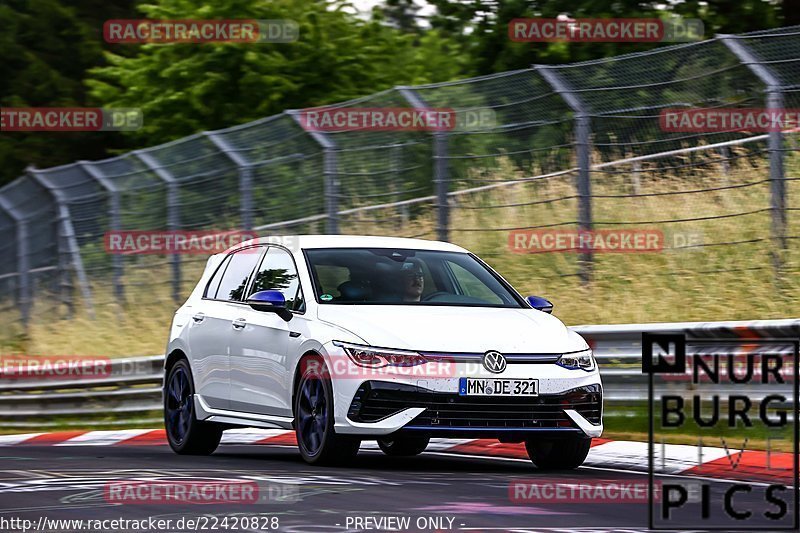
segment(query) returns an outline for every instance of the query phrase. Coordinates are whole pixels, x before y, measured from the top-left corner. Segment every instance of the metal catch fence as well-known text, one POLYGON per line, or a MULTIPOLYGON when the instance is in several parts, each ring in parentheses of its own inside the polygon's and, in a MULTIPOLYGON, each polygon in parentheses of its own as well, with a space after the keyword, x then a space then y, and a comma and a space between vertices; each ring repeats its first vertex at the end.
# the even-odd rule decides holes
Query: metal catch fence
MULTIPOLYGON (((250 230, 260 234, 311 233, 359 233, 436 238, 463 244, 494 262, 503 262, 511 281, 557 289, 565 284, 625 283, 644 276, 657 289, 713 276, 747 296, 754 279, 780 280, 800 265, 794 242, 800 235, 792 212, 800 209, 792 193, 800 176, 796 132, 778 130, 756 135, 753 131, 667 131, 659 120, 666 109, 723 108, 800 108, 800 26, 738 35, 721 35, 711 39, 594 61, 528 69, 433 85, 396 88, 328 108, 450 108, 461 118, 456 128, 444 131, 308 131, 298 109, 223 130, 202 133, 102 161, 82 161, 51 169, 33 169, 0 190, 0 312, 5 330, 21 327, 37 317, 36 302, 47 301, 46 315, 72 315, 119 303, 178 302, 187 295, 206 258, 199 256, 107 253, 104 236, 117 231, 250 230), (660 231, 671 254, 600 255, 584 247, 571 254, 514 253, 513 232, 626 229, 660 231)), ((695 305, 711 305, 700 297, 695 305)))

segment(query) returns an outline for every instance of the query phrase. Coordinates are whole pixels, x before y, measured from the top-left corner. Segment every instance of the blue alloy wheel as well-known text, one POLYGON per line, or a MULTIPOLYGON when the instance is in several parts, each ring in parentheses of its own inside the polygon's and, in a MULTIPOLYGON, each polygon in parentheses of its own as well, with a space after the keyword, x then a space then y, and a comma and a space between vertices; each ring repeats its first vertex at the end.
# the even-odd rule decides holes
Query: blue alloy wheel
POLYGON ((168 387, 166 405, 167 430, 171 433, 176 443, 180 444, 184 441, 189 430, 193 407, 193 402, 188 377, 183 367, 178 367, 172 375, 168 387))
POLYGON ((209 455, 217 448, 220 442, 224 427, 216 423, 198 420, 195 410, 194 386, 190 367, 186 359, 179 359, 167 367, 166 374, 164 396, 164 420, 168 442, 171 448, 177 453, 187 455, 209 455))
POLYGON ((315 456, 319 451, 326 435, 327 414, 327 401, 325 388, 319 376, 310 376, 303 383, 300 392, 298 416, 299 424, 299 435, 309 456, 315 456))
POLYGON ((333 386, 330 374, 324 361, 317 356, 307 356, 300 361, 301 372, 294 397, 294 423, 299 451, 305 461, 311 464, 328 465, 345 463, 356 456, 361 442, 357 436, 337 434, 334 428, 334 401, 333 386))

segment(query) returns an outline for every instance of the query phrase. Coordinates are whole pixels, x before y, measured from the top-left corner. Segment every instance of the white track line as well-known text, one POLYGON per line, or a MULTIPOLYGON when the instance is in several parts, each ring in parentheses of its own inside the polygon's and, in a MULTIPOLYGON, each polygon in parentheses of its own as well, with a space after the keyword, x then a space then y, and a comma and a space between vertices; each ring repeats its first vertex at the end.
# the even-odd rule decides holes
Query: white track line
MULTIPOLYGON (((634 473, 646 473, 649 467, 649 448, 647 442, 611 441, 591 447, 584 468, 634 473)), ((698 448, 692 445, 654 444, 654 467, 656 475, 672 475, 679 476, 699 465, 737 454, 740 450, 732 449, 726 452, 725 448, 711 447, 698 448)), ((43 445, 64 446, 111 446, 159 429, 131 429, 110 431, 89 431, 61 442, 42 442, 43 445)), ((480 451, 472 450, 468 453, 461 453, 453 448, 474 442, 479 439, 457 439, 437 438, 431 440, 426 453, 433 455, 457 456, 468 458, 499 460, 528 463, 528 458, 507 457, 493 452, 493 448, 489 445, 480 451)), ((275 429, 242 428, 228 430, 223 434, 222 443, 247 445, 290 434, 291 430, 275 429)), ((25 434, 0 435, 0 446, 24 445, 30 440, 48 433, 29 433, 25 434)), ((362 444, 362 451, 379 451, 376 441, 367 441, 362 444)), ((690 476, 702 479, 704 476, 690 476)))
POLYGON ((43 433, 30 433, 26 434, 20 434, 4 435, 0 435, 0 446, 10 446, 18 444, 30 439, 45 434, 43 433))
POLYGON ((221 444, 252 444, 268 438, 280 436, 292 432, 287 430, 279 429, 257 429, 244 428, 227 430, 223 434, 221 444))
MULTIPOLYGON (((620 467, 629 470, 646 471, 649 467, 649 450, 648 443, 625 441, 612 441, 592 447, 584 464, 591 466, 604 466, 620 467)), ((677 474, 697 466, 699 457, 698 447, 688 445, 663 445, 656 444, 654 448, 654 471, 661 473, 677 474)), ((725 457, 725 450, 721 448, 702 448, 702 462, 704 463, 725 457)))
POLYGON ((54 444, 56 446, 110 446, 131 438, 151 432, 151 429, 133 429, 129 430, 103 431, 90 431, 60 443, 54 444))

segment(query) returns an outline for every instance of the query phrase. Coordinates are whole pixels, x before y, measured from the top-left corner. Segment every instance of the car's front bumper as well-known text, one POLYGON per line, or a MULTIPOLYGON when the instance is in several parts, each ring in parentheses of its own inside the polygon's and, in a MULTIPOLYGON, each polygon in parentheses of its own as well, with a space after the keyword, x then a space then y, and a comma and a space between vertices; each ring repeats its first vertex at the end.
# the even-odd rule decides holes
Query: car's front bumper
POLYGON ((533 437, 567 437, 571 436, 598 437, 602 434, 602 386, 598 371, 569 370, 552 363, 510 363, 502 374, 492 374, 479 365, 456 361, 443 372, 441 366, 436 369, 384 369, 378 373, 370 374, 351 369, 345 373, 333 372, 333 385, 335 396, 335 428, 337 433, 370 436, 382 436, 400 431, 455 438, 497 438, 507 441, 518 441, 533 437), (539 395, 520 397, 482 396, 459 396, 459 382, 459 378, 539 379, 539 395))
POLYGON ((584 386, 560 393, 526 397, 480 396, 462 396, 457 393, 439 392, 408 384, 373 381, 366 381, 360 386, 349 406, 347 416, 349 421, 361 424, 379 422, 412 410, 423 410, 401 427, 403 432, 423 433, 432 436, 464 437, 469 436, 496 436, 511 440, 521 440, 532 433, 571 434, 594 433, 601 421, 602 413, 602 390, 599 384, 584 386))

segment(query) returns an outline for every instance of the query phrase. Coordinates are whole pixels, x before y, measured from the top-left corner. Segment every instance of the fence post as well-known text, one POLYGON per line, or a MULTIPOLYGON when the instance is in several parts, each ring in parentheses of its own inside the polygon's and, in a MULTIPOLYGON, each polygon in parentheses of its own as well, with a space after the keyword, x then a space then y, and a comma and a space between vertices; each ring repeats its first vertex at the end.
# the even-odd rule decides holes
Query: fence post
MULTIPOLYGON (((81 168, 102 187, 105 189, 109 196, 109 231, 119 232, 122 230, 120 192, 112 180, 108 179, 96 166, 91 163, 84 161, 80 161, 76 164, 81 168)), ((114 294, 119 304, 124 303, 125 295, 123 280, 124 272, 124 265, 123 256, 118 253, 113 253, 112 258, 114 294)))
POLYGON ((23 326, 26 331, 29 323, 32 299, 30 283, 28 241, 28 232, 27 223, 23 215, 16 210, 8 199, 0 194, 0 208, 7 212, 14 221, 16 228, 16 242, 18 279, 17 304, 19 308, 23 326))
MULTIPOLYGON (((157 160, 151 155, 143 151, 133 151, 134 155, 143 162, 146 167, 153 172, 166 184, 167 190, 166 204, 167 212, 167 229, 170 231, 177 231, 180 227, 180 204, 178 182, 172 174, 161 166, 157 160)), ((173 289, 173 299, 176 304, 180 303, 181 295, 180 287, 181 285, 181 268, 180 257, 177 251, 171 255, 170 260, 172 267, 173 289)))
POLYGON ((302 129, 306 131, 316 143, 322 147, 324 160, 323 164, 324 184, 324 190, 327 219, 327 234, 339 234, 339 191, 338 168, 338 158, 337 145, 328 135, 323 132, 305 130, 301 119, 297 110, 286 111, 298 125, 302 129))
POLYGON ((634 195, 639 195, 641 192, 641 162, 637 160, 638 161, 634 161, 632 171, 632 187, 634 195))
POLYGON ((725 185, 729 185, 730 183, 731 167, 730 163, 731 155, 731 151, 728 146, 724 146, 719 149, 719 153, 722 158, 722 168, 724 175, 724 181, 725 185))
POLYGON ((438 131, 433 133, 434 151, 433 157, 435 162, 434 173, 434 181, 436 190, 437 202, 437 239, 441 241, 449 241, 449 169, 448 138, 446 133, 438 131))
MULTIPOLYGON (((560 74, 550 67, 539 65, 533 67, 544 79, 564 100, 574 113, 575 125, 575 144, 578 173, 576 187, 579 201, 578 216, 578 224, 580 232, 588 232, 593 229, 591 183, 591 121, 588 107, 574 92, 560 74)), ((592 249, 585 249, 580 251, 580 276, 584 286, 592 280, 593 254, 592 249)))
MULTIPOLYGON (((776 278, 780 277, 783 262, 782 253, 787 248, 786 229, 786 198, 783 145, 783 135, 779 128, 769 132, 768 141, 768 149, 770 160, 770 173, 769 177, 771 194, 772 234, 777 250, 773 250, 773 263, 776 273, 776 278)), ((717 38, 766 86, 767 108, 772 110, 784 108, 784 98, 781 81, 764 63, 751 48, 736 35, 718 35, 717 38)))
MULTIPOLYGON (((786 216, 786 192, 784 164, 783 135, 782 131, 778 129, 769 133, 770 176, 771 194, 771 206, 773 214, 773 225, 775 237, 782 251, 787 249, 786 230, 787 221, 786 216)), ((783 94, 778 87, 773 86, 768 89, 768 96, 767 105, 768 109, 781 109, 785 106, 783 94)), ((776 256, 777 266, 781 266, 780 258, 776 256)))
POLYGON ((203 133, 233 164, 237 166, 239 178, 240 209, 241 229, 248 231, 253 229, 252 177, 252 166, 235 148, 230 145, 224 137, 218 133, 208 131, 203 133))
MULTIPOLYGON (((441 241, 448 241, 449 235, 449 169, 448 136, 445 131, 434 131, 432 135, 433 143, 433 171, 435 191, 437 199, 437 239, 441 241)), ((395 88, 411 106, 419 110, 431 109, 430 107, 412 87, 400 86, 395 88)))
MULTIPOLYGON (((402 192, 402 186, 397 186, 402 184, 402 179, 404 171, 404 156, 402 144, 397 144, 391 147, 390 164, 392 170, 395 177, 392 183, 391 191, 395 195, 402 192)), ((405 231, 410 221, 410 212, 407 204, 403 204, 397 208, 396 216, 398 220, 396 227, 401 233, 405 231)))
POLYGON ((32 167, 28 167, 26 171, 31 178, 48 191, 52 195, 57 207, 58 228, 59 234, 59 256, 66 254, 74 270, 87 312, 91 318, 95 318, 91 291, 82 260, 68 205, 64 195, 50 179, 32 167))

